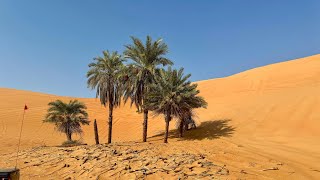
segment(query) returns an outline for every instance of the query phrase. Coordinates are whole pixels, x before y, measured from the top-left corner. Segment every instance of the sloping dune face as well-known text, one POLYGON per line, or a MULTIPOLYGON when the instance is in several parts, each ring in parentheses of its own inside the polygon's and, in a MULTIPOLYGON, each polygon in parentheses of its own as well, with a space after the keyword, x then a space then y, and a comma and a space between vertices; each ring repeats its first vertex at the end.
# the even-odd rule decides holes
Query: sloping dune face
POLYGON ((320 131, 319 127, 320 123, 320 55, 313 56, 299 59, 271 65, 254 69, 225 78, 204 81, 198 82, 202 94, 209 103, 209 109, 198 111, 201 119, 206 120, 223 118, 232 120, 237 128, 237 132, 243 135, 269 136, 308 137, 320 137, 320 131))
MULTIPOLYGON (((245 145, 248 151, 256 153, 260 152, 264 155, 270 154, 274 157, 284 158, 299 168, 309 165, 315 168, 320 168, 317 164, 320 157, 319 151, 320 147, 319 141, 320 135, 320 54, 308 57, 266 66, 243 72, 229 77, 197 82, 202 95, 209 104, 208 108, 196 110, 196 120, 200 127, 188 139, 204 140, 203 143, 208 143, 208 148, 214 140, 213 136, 226 136, 228 140, 237 144, 245 145)), ((53 125, 42 123, 46 112, 48 103, 57 99, 68 101, 75 98, 57 96, 18 90, 0 88, 0 153, 8 153, 16 151, 25 102, 29 108, 26 112, 22 135, 21 145, 22 149, 30 147, 48 145, 46 146, 58 145, 66 139, 65 135, 55 131, 53 125)), ((140 141, 142 137, 142 114, 137 114, 135 108, 126 105, 114 110, 113 142, 130 141, 140 141)), ((77 98, 88 106, 90 121, 97 119, 101 143, 105 143, 107 139, 107 124, 108 112, 106 108, 100 105, 99 101, 95 99, 77 98)), ((163 117, 154 117, 150 116, 148 136, 153 136, 162 132, 164 128, 164 122, 163 117)), ((94 144, 93 123, 88 126, 83 127, 84 131, 82 137, 76 136, 75 139, 82 138, 85 143, 94 144)), ((176 126, 171 122, 171 130, 176 126)), ((190 149, 195 148, 189 143, 190 149)))

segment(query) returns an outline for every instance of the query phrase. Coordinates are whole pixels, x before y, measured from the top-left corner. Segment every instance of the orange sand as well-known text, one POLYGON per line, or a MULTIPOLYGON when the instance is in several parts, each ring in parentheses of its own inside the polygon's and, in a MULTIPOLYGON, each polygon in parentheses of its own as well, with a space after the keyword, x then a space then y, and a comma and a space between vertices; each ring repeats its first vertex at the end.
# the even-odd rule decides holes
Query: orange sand
MULTIPOLYGON (((174 147, 187 150, 196 153, 206 153, 210 152, 212 160, 229 166, 233 172, 230 177, 241 177, 251 179, 259 178, 284 179, 320 179, 320 55, 313 56, 257 68, 228 77, 197 82, 202 95, 207 101, 209 105, 207 109, 197 109, 197 122, 201 127, 194 131, 187 132, 186 141, 179 141, 175 138, 169 139, 169 143, 174 147), (281 162, 283 166, 279 171, 265 171, 261 172, 261 168, 267 168, 267 162, 281 162), (238 172, 245 170, 256 175, 244 175, 238 172), (254 163, 261 163, 261 167, 254 167, 254 163)), ((25 102, 30 107, 26 114, 24 128, 22 134, 22 149, 38 146, 51 146, 58 145, 66 139, 64 134, 60 134, 55 131, 53 125, 42 123, 47 107, 48 102, 58 99, 65 100, 74 99, 69 97, 64 97, 4 88, 0 88, 0 154, 11 153, 16 151, 23 109, 25 102)), ((126 105, 115 110, 114 115, 113 142, 140 141, 142 134, 142 114, 137 114, 135 109, 126 105)), ((97 119, 101 142, 105 143, 107 139, 107 109, 100 105, 99 100, 86 98, 76 98, 86 103, 91 121, 97 119)), ((148 134, 150 142, 155 143, 159 146, 162 137, 155 136, 164 131, 164 121, 162 117, 150 117, 148 134)), ((83 141, 89 145, 94 144, 93 124, 84 128, 83 141)), ((159 153, 168 149, 159 147, 159 153)), ((171 129, 175 128, 175 124, 171 122, 171 129)))

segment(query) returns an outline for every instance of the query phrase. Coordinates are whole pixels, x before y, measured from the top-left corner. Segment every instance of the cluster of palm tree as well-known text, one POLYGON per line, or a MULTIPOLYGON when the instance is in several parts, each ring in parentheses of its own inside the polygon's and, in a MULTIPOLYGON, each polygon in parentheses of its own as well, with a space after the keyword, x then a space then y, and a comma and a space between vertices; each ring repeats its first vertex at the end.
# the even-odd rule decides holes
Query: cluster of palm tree
MULTIPOLYGON (((180 120, 181 125, 184 125, 185 119, 190 118, 194 108, 206 107, 207 104, 203 98, 198 96, 199 92, 196 84, 192 84, 189 80, 190 74, 184 76, 183 69, 175 70, 170 67, 174 63, 165 57, 168 52, 168 46, 160 39, 153 41, 151 37, 147 36, 145 44, 138 38, 132 37, 132 44, 126 45, 123 55, 114 52, 104 51, 103 56, 94 58, 94 62, 89 64, 89 70, 86 75, 88 79, 87 84, 92 89, 96 89, 96 96, 100 98, 101 104, 109 107, 109 120, 108 143, 111 143, 112 135, 112 129, 113 109, 119 106, 122 100, 126 103, 130 101, 131 106, 135 105, 139 113, 143 113, 144 117, 143 122, 143 142, 147 142, 148 115, 150 110, 157 115, 163 114, 165 116, 166 128, 164 142, 167 143, 169 127, 169 123, 173 117, 180 120), (166 66, 170 66, 166 69, 162 69, 166 66)), ((183 132, 182 128, 181 137, 183 132)))

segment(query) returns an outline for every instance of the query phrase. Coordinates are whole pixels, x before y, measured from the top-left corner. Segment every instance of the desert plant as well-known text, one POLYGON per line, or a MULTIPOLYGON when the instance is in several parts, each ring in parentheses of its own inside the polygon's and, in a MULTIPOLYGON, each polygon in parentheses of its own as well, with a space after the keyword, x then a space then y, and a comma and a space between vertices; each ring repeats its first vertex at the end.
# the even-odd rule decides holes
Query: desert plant
POLYGON ((128 65, 131 75, 129 80, 127 84, 127 88, 124 95, 125 101, 131 98, 131 105, 135 104, 138 112, 143 112, 144 116, 143 127, 143 142, 146 142, 147 137, 148 117, 148 110, 145 104, 145 100, 146 96, 150 91, 150 85, 154 84, 156 76, 158 75, 159 67, 160 65, 164 66, 173 64, 170 60, 164 57, 168 52, 168 48, 166 44, 162 42, 162 38, 155 41, 152 41, 151 37, 147 36, 145 44, 143 44, 141 40, 132 36, 133 45, 125 45, 126 49, 124 52, 125 57, 131 59, 133 62, 128 65))
POLYGON ((94 58, 94 62, 89 64, 90 69, 87 73, 87 81, 88 87, 92 89, 96 89, 96 97, 99 97, 101 102, 104 106, 109 105, 109 110, 108 131, 108 143, 111 143, 112 137, 112 132, 113 110, 114 108, 120 106, 122 93, 121 86, 120 78, 122 77, 122 71, 124 67, 123 63, 125 60, 116 52, 103 51, 103 57, 98 57, 94 58))
POLYGON ((146 99, 145 105, 148 109, 153 111, 156 115, 163 114, 165 117, 165 121, 166 125, 165 130, 164 142, 167 143, 168 136, 169 130, 169 123, 173 117, 178 118, 185 118, 189 114, 191 110, 195 108, 205 107, 208 105, 202 97, 198 96, 199 92, 197 89, 197 84, 192 84, 188 80, 191 75, 189 74, 184 77, 183 68, 179 70, 173 70, 169 67, 167 71, 163 69, 160 70, 160 76, 156 79, 157 83, 155 83, 150 86, 151 90, 146 99))
POLYGON ((54 123, 58 131, 65 133, 67 137, 67 141, 72 142, 72 134, 75 133, 81 134, 82 132, 81 125, 89 125, 90 121, 88 119, 88 115, 86 111, 86 107, 84 103, 80 102, 77 100, 70 100, 69 103, 64 103, 64 102, 60 100, 56 100, 56 101, 51 102, 47 105, 49 106, 44 122, 53 123, 54 123))
POLYGON ((182 116, 178 118, 177 124, 177 128, 179 131, 179 137, 183 137, 184 131, 190 130, 189 129, 189 125, 191 125, 191 129, 196 128, 196 124, 193 118, 194 116, 192 109, 190 109, 189 113, 188 111, 182 116))

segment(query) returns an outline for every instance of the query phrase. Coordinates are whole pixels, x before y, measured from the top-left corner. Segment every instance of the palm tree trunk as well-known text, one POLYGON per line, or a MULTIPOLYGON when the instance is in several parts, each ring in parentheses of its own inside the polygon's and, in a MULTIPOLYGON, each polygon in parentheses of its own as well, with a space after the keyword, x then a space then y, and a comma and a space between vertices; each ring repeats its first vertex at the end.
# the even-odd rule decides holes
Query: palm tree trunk
POLYGON ((70 131, 69 124, 70 123, 67 123, 65 128, 65 132, 67 137, 67 141, 72 141, 72 135, 70 131))
POLYGON ((187 131, 188 131, 189 127, 189 126, 188 122, 185 122, 184 125, 184 130, 187 131))
POLYGON ((168 112, 165 118, 166 125, 165 130, 164 143, 168 143, 168 137, 169 129, 169 125, 171 118, 169 113, 168 112))
POLYGON ((99 144, 99 140, 98 129, 96 119, 94 121, 94 128, 95 140, 97 146, 99 144))
POLYGON ((143 142, 146 142, 147 140, 147 135, 148 121, 148 110, 144 110, 144 115, 143 130, 143 142))
POLYGON ((68 141, 72 141, 72 134, 69 132, 67 135, 68 141))
POLYGON ((179 133, 180 131, 179 137, 182 138, 183 137, 184 127, 184 119, 181 119, 179 127, 179 133))
POLYGON ((112 103, 109 102, 109 116, 108 127, 109 125, 108 129, 109 127, 108 134, 108 143, 111 143, 112 135, 112 127, 113 113, 113 107, 112 103))

